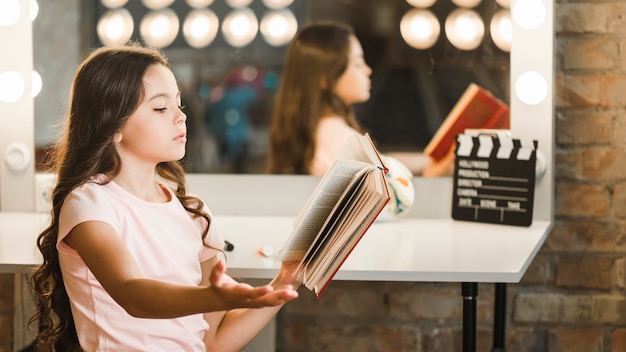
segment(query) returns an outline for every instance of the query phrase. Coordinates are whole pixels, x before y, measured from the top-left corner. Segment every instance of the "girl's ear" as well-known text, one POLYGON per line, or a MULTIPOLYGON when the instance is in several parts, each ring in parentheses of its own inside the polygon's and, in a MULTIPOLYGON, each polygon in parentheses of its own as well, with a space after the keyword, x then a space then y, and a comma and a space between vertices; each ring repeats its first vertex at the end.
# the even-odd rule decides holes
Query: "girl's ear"
POLYGON ((114 135, 113 140, 114 143, 120 143, 122 141, 123 137, 121 131, 117 131, 114 135))

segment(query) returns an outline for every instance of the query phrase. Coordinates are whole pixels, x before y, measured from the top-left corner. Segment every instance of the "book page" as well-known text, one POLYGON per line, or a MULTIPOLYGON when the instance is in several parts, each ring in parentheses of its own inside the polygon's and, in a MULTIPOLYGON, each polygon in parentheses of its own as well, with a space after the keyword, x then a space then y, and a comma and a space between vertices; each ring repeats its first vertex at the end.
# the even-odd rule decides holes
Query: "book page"
POLYGON ((332 210, 329 216, 324 223, 318 233, 302 260, 300 264, 296 269, 296 273, 300 273, 317 254, 318 250, 328 245, 328 240, 333 240, 336 232, 335 229, 336 225, 343 223, 346 219, 346 213, 358 213, 360 209, 354 205, 358 203, 358 199, 363 197, 363 186, 366 181, 366 176, 374 170, 380 170, 370 165, 370 168, 359 171, 354 177, 346 192, 343 193, 340 199, 332 210))
MULTIPOLYGON (((364 220, 362 215, 356 218, 359 220, 354 221, 354 215, 357 211, 352 212, 344 212, 341 217, 341 221, 335 223, 336 226, 329 229, 328 237, 328 241, 322 242, 317 250, 307 261, 302 263, 303 268, 301 269, 304 274, 305 281, 317 282, 318 278, 319 272, 323 271, 328 267, 328 263, 332 262, 351 237, 356 235, 355 231, 364 220), (352 218, 353 222, 350 222, 349 218, 352 218)), ((368 199, 372 200, 374 196, 362 194, 354 202, 364 204, 368 199)), ((370 207, 374 204, 369 204, 370 207)))
POLYGON ((307 202, 305 206, 298 216, 291 235, 279 253, 277 259, 282 261, 289 260, 298 260, 302 259, 310 247, 322 226, 348 186, 357 172, 363 169, 371 166, 371 164, 353 160, 337 160, 333 166, 324 176, 307 202))
POLYGON ((363 135, 353 135, 350 140, 346 142, 346 144, 340 153, 338 159, 358 160, 370 163, 378 167, 384 168, 381 158, 374 146, 370 136, 367 133, 363 135))

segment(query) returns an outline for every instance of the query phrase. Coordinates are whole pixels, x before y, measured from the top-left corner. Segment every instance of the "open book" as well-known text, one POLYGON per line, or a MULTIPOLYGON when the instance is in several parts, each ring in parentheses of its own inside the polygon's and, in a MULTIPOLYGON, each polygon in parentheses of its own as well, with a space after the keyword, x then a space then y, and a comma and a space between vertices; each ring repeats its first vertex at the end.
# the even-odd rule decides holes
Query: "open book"
POLYGON ((457 102, 431 140, 423 152, 436 160, 440 160, 448 154, 455 144, 456 140, 456 135, 464 133, 465 129, 510 129, 510 110, 507 104, 503 102, 488 91, 478 85, 471 83, 457 102))
POLYGON ((292 233, 280 251, 277 259, 282 261, 299 260, 300 262, 294 274, 303 277, 303 285, 319 297, 367 230, 390 199, 386 178, 387 169, 383 163, 369 135, 355 135, 344 146, 342 152, 333 165, 322 178, 296 219, 292 233))

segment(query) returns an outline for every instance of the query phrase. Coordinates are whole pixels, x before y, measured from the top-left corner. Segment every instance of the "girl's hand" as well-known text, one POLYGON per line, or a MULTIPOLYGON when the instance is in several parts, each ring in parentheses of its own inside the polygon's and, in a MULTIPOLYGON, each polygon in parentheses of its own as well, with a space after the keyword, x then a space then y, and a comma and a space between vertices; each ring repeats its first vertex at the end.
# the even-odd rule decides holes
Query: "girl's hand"
POLYGON ((277 287, 281 287, 286 285, 294 287, 296 290, 302 283, 302 276, 295 276, 295 271, 300 261, 283 261, 279 272, 272 282, 272 286, 277 287))
POLYGON ((214 295, 227 309, 242 308, 258 308, 281 305, 289 301, 298 297, 298 293, 291 284, 285 284, 275 287, 268 285, 254 287, 248 284, 235 282, 226 274, 226 264, 220 259, 212 269, 209 277, 210 285, 209 289, 213 291, 214 295))
POLYGON ((451 176, 454 174, 455 160, 456 154, 455 147, 451 147, 447 154, 440 160, 436 160, 432 159, 428 166, 422 171, 422 176, 427 177, 432 177, 451 176))

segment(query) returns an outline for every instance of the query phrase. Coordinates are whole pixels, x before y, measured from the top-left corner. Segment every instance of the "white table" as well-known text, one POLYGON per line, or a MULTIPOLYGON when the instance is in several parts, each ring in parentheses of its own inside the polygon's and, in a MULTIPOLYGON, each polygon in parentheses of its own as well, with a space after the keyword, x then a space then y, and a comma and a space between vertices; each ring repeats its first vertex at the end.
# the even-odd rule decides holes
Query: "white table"
MULTIPOLYGON (((463 337, 464 351, 475 351, 475 319, 477 283, 496 283, 496 311, 494 315, 494 351, 503 349, 504 333, 504 315, 506 284, 519 282, 549 233, 552 224, 548 221, 534 221, 531 227, 506 226, 456 221, 447 219, 408 219, 375 222, 335 276, 335 280, 397 281, 426 282, 462 282, 464 308, 463 337)), ((270 258, 264 258, 257 253, 258 248, 269 245, 278 251, 290 233, 293 217, 265 216, 225 216, 215 215, 215 221, 225 239, 234 244, 234 250, 228 253, 227 267, 230 275, 239 278, 272 278, 281 264, 270 258)), ((17 273, 28 272, 41 261, 35 245, 37 236, 47 221, 48 214, 34 213, 0 212, 0 272, 17 273)))

